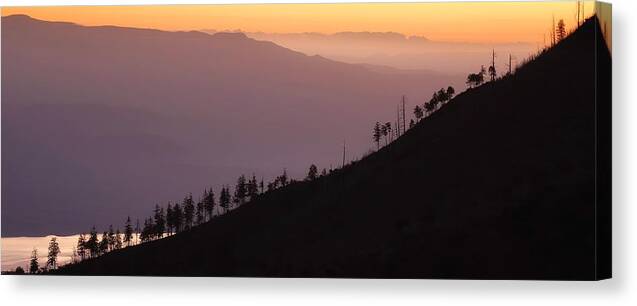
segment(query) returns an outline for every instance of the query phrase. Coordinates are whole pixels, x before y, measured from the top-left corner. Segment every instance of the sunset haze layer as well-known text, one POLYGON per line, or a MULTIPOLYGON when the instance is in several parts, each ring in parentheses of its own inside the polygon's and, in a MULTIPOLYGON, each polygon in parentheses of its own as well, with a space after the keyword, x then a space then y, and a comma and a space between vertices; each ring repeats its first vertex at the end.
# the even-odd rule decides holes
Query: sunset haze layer
MULTIPOLYGON (((406 35, 424 36, 431 40, 442 41, 494 43, 511 42, 523 42, 542 43, 551 26, 552 18, 564 20, 568 28, 573 28, 577 19, 577 1, 556 1, 552 2, 522 2, 384 3, 330 4, 260 4, 238 5, 168 5, 146 6, 69 6, 47 7, 7 7, 2 9, 2 15, 25 14, 38 19, 57 21, 67 21, 89 26, 102 25, 112 25, 178 31, 209 29, 252 32, 289 33, 314 32, 327 34, 346 31, 397 32, 406 35)), ((585 16, 589 16, 595 7, 592 1, 583 1, 585 16)))

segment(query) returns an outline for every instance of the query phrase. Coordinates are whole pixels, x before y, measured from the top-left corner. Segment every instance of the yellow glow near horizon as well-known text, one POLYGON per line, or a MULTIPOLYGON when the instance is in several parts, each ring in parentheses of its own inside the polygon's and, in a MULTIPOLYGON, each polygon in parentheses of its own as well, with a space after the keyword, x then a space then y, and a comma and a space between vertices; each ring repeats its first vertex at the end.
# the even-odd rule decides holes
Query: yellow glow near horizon
MULTIPOLYGON (((2 7, 2 16, 25 14, 37 19, 53 21, 67 21, 89 26, 110 25, 168 30, 172 31, 209 29, 224 30, 240 30, 248 32, 291 33, 309 32, 332 33, 346 31, 397 32, 407 35, 420 35, 436 41, 491 42, 524 42, 541 43, 550 29, 553 17, 564 20, 569 29, 576 24, 576 1, 557 1, 553 2, 463 2, 439 3, 369 3, 347 4, 271 4, 195 5, 101 6, 16 7, 2 7)), ((593 1, 585 1, 586 16, 590 16, 594 8, 593 1)))

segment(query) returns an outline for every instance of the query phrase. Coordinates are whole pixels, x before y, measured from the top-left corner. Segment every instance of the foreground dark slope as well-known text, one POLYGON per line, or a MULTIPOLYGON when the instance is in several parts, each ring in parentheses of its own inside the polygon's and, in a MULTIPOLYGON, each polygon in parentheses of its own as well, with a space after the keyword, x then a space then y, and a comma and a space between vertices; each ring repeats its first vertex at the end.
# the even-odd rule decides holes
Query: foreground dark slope
POLYGON ((441 110, 416 126, 391 145, 336 173, 311 183, 299 183, 265 195, 260 199, 188 232, 139 246, 128 248, 60 270, 64 274, 328 277, 453 278, 595 279, 594 191, 595 43, 599 48, 599 63, 610 65, 610 55, 597 35, 596 22, 589 22, 554 48, 518 70, 515 76, 487 84, 459 95, 441 110))

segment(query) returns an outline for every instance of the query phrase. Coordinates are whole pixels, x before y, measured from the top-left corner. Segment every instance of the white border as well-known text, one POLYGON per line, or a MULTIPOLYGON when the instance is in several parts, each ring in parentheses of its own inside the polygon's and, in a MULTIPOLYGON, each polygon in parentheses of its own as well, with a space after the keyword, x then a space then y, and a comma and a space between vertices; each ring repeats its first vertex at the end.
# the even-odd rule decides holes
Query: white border
MULTIPOLYGON (((637 305, 637 282, 636 221, 637 189, 633 182, 637 181, 637 165, 633 157, 637 157, 637 97, 630 87, 637 83, 637 67, 635 58, 637 43, 634 37, 637 6, 632 0, 615 0, 613 4, 613 63, 613 250, 613 280, 597 282, 491 281, 391 280, 295 279, 188 278, 106 277, 0 277, 0 305, 108 305, 123 304, 187 305, 194 304, 223 305, 319 305, 323 306, 344 305, 489 305, 637 305)), ((5 0, 0 5, 5 6, 50 5, 93 5, 172 4, 179 3, 172 0, 5 0)), ((257 0, 215 1, 188 0, 184 4, 219 3, 317 3, 326 1, 309 0, 305 1, 257 0)), ((384 1, 345 1, 331 0, 330 2, 388 2, 384 1)))

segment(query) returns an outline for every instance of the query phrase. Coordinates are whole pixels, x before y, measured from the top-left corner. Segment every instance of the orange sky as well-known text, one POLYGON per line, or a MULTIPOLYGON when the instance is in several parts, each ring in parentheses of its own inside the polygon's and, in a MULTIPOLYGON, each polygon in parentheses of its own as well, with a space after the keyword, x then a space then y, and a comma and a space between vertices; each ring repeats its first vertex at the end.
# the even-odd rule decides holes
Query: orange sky
MULTIPOLYGON (((552 15, 557 19, 563 18, 569 28, 575 24, 576 1, 560 1, 556 2, 524 2, 416 3, 310 4, 220 5, 124 6, 69 6, 47 7, 4 7, 1 12, 3 16, 15 14, 26 14, 38 19, 75 22, 84 25, 113 25, 170 30, 197 30, 201 29, 234 30, 286 33, 293 32, 313 32, 330 33, 344 31, 398 32, 408 35, 419 35, 439 41, 494 42, 523 42, 542 43, 544 36, 550 30, 552 15)), ((586 15, 590 15, 593 9, 593 2, 585 1, 586 15)))

